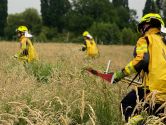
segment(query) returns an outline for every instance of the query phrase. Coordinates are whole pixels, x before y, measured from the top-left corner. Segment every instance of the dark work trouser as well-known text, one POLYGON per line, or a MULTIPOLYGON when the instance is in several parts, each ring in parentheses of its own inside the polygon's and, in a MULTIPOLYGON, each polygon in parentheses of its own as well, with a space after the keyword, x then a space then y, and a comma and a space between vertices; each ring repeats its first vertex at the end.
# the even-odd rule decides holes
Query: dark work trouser
MULTIPOLYGON (((130 92, 125 96, 121 102, 122 106, 122 110, 124 117, 125 115, 125 120, 128 121, 128 118, 131 116, 136 105, 136 99, 137 99, 136 95, 136 91, 134 90, 133 90, 130 92)), ((153 111, 150 107, 149 104, 146 104, 144 108, 148 108, 148 110, 147 110, 149 114, 158 115, 156 114, 164 112, 162 108, 159 112, 155 113, 157 109, 162 105, 160 104, 155 104, 154 109, 153 107, 153 111)), ((138 89, 138 93, 139 99, 140 100, 144 101, 144 91, 143 87, 139 87, 138 89)), ((146 94, 150 93, 150 91, 148 90, 146 90, 146 94)), ((134 112, 137 113, 137 112, 138 111, 134 112)))

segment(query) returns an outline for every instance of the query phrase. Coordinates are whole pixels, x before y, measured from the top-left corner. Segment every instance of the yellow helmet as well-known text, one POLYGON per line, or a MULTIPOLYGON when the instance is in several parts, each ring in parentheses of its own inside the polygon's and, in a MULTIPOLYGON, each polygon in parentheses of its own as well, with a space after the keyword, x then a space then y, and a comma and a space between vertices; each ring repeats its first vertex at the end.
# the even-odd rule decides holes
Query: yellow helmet
POLYGON ((18 32, 23 32, 28 31, 28 28, 25 26, 20 26, 15 30, 18 32))
POLYGON ((84 31, 82 35, 84 36, 82 37, 87 37, 85 36, 90 35, 88 31, 84 31))
POLYGON ((150 13, 145 15, 144 15, 141 19, 138 25, 138 31, 140 32, 141 27, 142 29, 142 24, 147 23, 149 23, 153 20, 157 20, 160 24, 160 26, 163 25, 161 26, 165 26, 164 22, 159 14, 155 13, 150 13))

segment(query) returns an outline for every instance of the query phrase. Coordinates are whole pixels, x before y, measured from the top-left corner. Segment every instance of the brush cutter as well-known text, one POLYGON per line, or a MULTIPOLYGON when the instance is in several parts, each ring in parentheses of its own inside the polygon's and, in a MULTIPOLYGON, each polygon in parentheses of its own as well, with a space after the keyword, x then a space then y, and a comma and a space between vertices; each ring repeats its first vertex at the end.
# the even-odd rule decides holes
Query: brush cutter
MULTIPOLYGON (((104 73, 102 73, 92 68, 88 68, 84 69, 86 70, 92 74, 98 76, 104 80, 108 81, 111 85, 112 84, 114 80, 114 72, 112 72, 108 73, 111 61, 109 59, 106 70, 104 73)), ((128 83, 131 84, 131 83, 134 84, 139 85, 143 85, 139 82, 134 80, 134 81, 131 79, 127 77, 126 76, 123 80, 123 81, 128 83)))
POLYGON ((108 64, 107 65, 106 71, 103 73, 100 72, 91 68, 86 68, 87 71, 94 75, 98 76, 112 84, 114 79, 114 73, 113 72, 109 73, 108 73, 111 61, 109 60, 108 64))
POLYGON ((91 68, 87 68, 84 70, 86 70, 94 75, 98 76, 107 81, 111 83, 112 85, 114 78, 114 73, 113 72, 108 74, 102 73, 98 71, 91 68))

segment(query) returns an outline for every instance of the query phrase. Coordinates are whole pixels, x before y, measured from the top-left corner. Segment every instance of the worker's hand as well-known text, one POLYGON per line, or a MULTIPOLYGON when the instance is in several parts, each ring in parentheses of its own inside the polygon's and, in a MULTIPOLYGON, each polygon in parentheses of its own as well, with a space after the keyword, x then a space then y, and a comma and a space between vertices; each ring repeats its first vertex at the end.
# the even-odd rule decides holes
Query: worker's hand
POLYGON ((85 51, 86 49, 86 47, 82 47, 82 51, 85 51))
POLYGON ((117 71, 114 73, 114 79, 113 83, 116 83, 126 76, 124 72, 121 70, 117 71))
POLYGON ((12 57, 17 58, 18 58, 18 55, 16 54, 12 57))

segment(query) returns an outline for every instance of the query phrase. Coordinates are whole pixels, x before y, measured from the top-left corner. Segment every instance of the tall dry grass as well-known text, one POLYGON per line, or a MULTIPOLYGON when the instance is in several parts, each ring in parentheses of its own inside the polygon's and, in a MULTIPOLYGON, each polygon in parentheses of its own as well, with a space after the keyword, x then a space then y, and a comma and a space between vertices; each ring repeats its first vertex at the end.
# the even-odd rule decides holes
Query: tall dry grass
POLYGON ((51 75, 48 78, 47 84, 37 80, 33 73, 28 72, 26 67, 23 64, 12 58, 18 49, 18 43, 14 42, 4 42, 6 41, 0 43, 1 48, 0 51, 0 81, 1 79, 0 88, 0 124, 5 125, 79 125, 77 124, 86 125, 122 125, 123 123, 120 111, 120 101, 127 91, 127 84, 123 83, 115 85, 110 85, 106 82, 101 80, 101 79, 91 75, 84 71, 83 68, 88 66, 101 71, 105 71, 108 60, 111 60, 111 72, 121 68, 131 60, 133 48, 132 46, 107 46, 101 45, 99 46, 100 52, 100 57, 95 59, 89 59, 85 57, 85 53, 79 51, 82 45, 76 44, 69 44, 41 43, 35 44, 41 63, 50 65, 52 69, 51 75))

